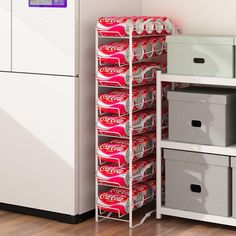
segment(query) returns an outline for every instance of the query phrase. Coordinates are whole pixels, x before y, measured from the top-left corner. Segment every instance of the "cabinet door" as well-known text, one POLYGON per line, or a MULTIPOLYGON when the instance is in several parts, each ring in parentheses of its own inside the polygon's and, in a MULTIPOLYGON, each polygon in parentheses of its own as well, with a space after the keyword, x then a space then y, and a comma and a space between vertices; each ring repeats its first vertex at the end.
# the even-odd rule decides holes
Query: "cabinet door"
POLYGON ((72 215, 77 214, 75 203, 77 201, 76 192, 77 181, 75 176, 77 171, 75 156, 75 78, 55 76, 48 76, 4 73, 0 73, 0 171, 0 202, 27 207, 49 211, 72 215))
POLYGON ((1 31, 0 40, 0 71, 11 71, 11 1, 7 0, 1 0, 0 3, 0 33, 1 31))
POLYGON ((69 1, 61 0, 68 4, 60 7, 50 6, 50 2, 62 2, 49 0, 26 0, 22 1, 16 0, 12 0, 12 10, 13 14, 12 23, 12 63, 13 71, 18 72, 24 72, 46 74, 68 75, 75 76, 78 74, 76 67, 77 64, 76 59, 78 43, 76 42, 77 38, 76 32, 80 29, 76 29, 76 14, 78 14, 78 0, 69 1), (49 7, 42 7, 42 4, 49 4, 49 7))

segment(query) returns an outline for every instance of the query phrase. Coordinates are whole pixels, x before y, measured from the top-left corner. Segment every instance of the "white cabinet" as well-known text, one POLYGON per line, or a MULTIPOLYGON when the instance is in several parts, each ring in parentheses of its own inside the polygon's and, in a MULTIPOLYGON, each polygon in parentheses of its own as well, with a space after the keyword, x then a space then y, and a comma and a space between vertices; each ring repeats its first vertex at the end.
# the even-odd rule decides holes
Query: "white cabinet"
POLYGON ((7 0, 1 0, 0 3, 0 50, 0 71, 11 71, 11 1, 7 0))
POLYGON ((27 207, 71 215, 76 215, 78 211, 76 204, 78 197, 77 188, 74 187, 78 185, 78 168, 76 159, 75 122, 76 117, 75 102, 75 90, 76 78, 61 77, 4 73, 0 73, 0 171, 0 202, 27 207))
POLYGON ((79 27, 76 29, 76 18, 79 11, 79 0, 69 1, 67 7, 63 8, 45 7, 29 7, 29 1, 12 0, 12 70, 15 72, 23 72, 47 74, 51 74, 77 76, 78 74, 78 61, 76 55, 78 55, 78 50, 79 43, 77 43, 79 27))

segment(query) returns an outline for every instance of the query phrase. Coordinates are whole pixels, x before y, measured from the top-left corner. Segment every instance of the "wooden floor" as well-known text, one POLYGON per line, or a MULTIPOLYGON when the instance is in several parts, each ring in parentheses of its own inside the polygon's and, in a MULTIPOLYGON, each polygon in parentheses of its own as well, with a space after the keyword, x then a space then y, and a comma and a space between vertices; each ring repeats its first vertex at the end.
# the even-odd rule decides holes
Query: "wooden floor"
POLYGON ((109 221, 105 221, 97 224, 91 219, 83 223, 76 225, 71 225, 63 224, 58 222, 40 218, 0 211, 0 236, 156 236, 154 235, 163 236, 228 236, 236 236, 236 228, 230 227, 226 227, 219 225, 203 223, 195 221, 166 217, 158 222, 154 217, 149 219, 141 226, 133 230, 129 230, 127 224, 125 223, 109 221))

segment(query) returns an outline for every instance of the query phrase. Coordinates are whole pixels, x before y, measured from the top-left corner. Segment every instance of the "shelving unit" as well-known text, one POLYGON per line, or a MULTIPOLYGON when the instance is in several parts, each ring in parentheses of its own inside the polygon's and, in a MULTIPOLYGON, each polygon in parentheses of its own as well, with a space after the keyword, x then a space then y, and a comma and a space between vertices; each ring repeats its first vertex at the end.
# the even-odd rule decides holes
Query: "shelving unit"
MULTIPOLYGON (((226 147, 214 146, 197 144, 178 142, 167 140, 157 139, 157 179, 160 179, 160 171, 162 167, 162 161, 161 154, 163 149, 183 150, 187 151, 205 153, 222 155, 231 156, 236 156, 236 144, 226 147)), ((236 87, 236 79, 232 78, 221 78, 198 76, 175 75, 169 74, 162 74, 161 72, 157 72, 157 110, 160 110, 162 105, 161 101, 161 97, 162 91, 161 84, 164 82, 193 84, 214 86, 229 87, 236 87)), ((162 193, 161 188, 161 183, 160 180, 157 184, 157 213, 156 218, 161 219, 163 214, 165 215, 183 218, 195 220, 226 225, 232 226, 236 226, 236 219, 229 217, 224 217, 198 213, 194 212, 175 209, 168 208, 163 205, 162 193)), ((157 116, 157 133, 158 137, 161 137, 161 130, 158 128, 161 127, 161 116, 157 116)))
MULTIPOLYGON (((132 158, 129 158, 129 172, 130 174, 129 179, 129 183, 127 187, 120 186, 116 186, 117 187, 129 190, 129 213, 125 215, 120 214, 120 212, 115 216, 111 213, 101 211, 98 206, 97 201, 100 187, 115 187, 114 185, 108 183, 102 184, 98 182, 97 175, 98 169, 101 163, 98 158, 96 149, 96 197, 96 221, 98 222, 102 220, 107 219, 122 221, 129 223, 129 228, 134 228, 144 223, 145 220, 149 217, 156 211, 155 207, 144 212, 142 219, 136 224, 134 224, 133 219, 133 214, 137 209, 133 209, 132 199, 133 179, 141 176, 133 176, 132 172, 133 164, 132 158)), ((133 64, 137 65, 140 63, 148 61, 153 61, 158 58, 161 59, 162 56, 154 57, 135 62, 131 61, 132 55, 132 47, 134 38, 154 37, 165 36, 163 35, 151 35, 143 36, 145 35, 137 36, 132 36, 133 32, 131 29, 129 32, 129 36, 125 37, 121 37, 103 36, 96 31, 96 49, 98 49, 101 40, 108 42, 111 40, 123 40, 125 39, 129 41, 129 63, 127 64, 129 67, 129 86, 114 86, 100 85, 96 79, 96 105, 97 103, 100 91, 106 91, 113 88, 118 89, 127 89, 129 92, 129 104, 133 104, 133 88, 135 87, 144 86, 142 85, 133 85, 133 81, 135 78, 133 74, 133 64)), ((96 127, 96 148, 102 140, 112 138, 117 138, 129 140, 129 157, 133 157, 132 149, 133 141, 133 129, 138 127, 133 126, 133 116, 134 112, 132 106, 129 106, 129 110, 128 114, 129 118, 129 130, 127 138, 122 136, 118 137, 112 133, 108 135, 106 133, 105 135, 98 133, 97 126, 96 127)), ((100 65, 102 67, 101 58, 96 59, 96 71, 97 73, 100 65)), ((102 115, 101 111, 98 107, 96 110, 96 123, 100 115, 102 115)), ((148 83, 144 85, 151 85, 156 86, 156 82, 154 83, 148 83)), ((144 198, 144 202, 149 200, 149 198, 145 199, 144 198)), ((122 66, 121 65, 118 60, 118 66, 122 66)), ((120 112, 118 112, 118 116, 121 116, 120 112)), ((141 133, 137 135, 143 135, 141 133)), ((120 166, 120 163, 117 164, 120 166)), ((97 50, 96 53, 97 56, 97 50)))

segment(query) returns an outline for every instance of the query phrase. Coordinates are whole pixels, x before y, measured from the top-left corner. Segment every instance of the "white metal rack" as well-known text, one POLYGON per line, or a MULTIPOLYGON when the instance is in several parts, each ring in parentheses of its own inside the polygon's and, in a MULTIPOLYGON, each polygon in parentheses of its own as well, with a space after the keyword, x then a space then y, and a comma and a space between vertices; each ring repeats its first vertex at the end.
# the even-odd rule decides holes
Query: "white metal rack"
MULTIPOLYGON (((138 177, 132 175, 132 169, 133 163, 132 158, 129 158, 129 171, 130 175, 129 180, 129 187, 121 187, 129 190, 129 212, 127 215, 123 215, 118 212, 118 217, 113 217, 112 213, 102 211, 98 208, 97 201, 99 191, 99 187, 114 187, 114 185, 110 185, 110 183, 104 184, 99 183, 97 179, 97 173, 96 176, 96 220, 98 222, 102 220, 107 219, 122 221, 128 222, 130 228, 134 228, 144 223, 145 220, 153 214, 156 210, 154 207, 151 211, 150 208, 144 215, 140 222, 134 225, 133 222, 133 214, 136 209, 133 209, 132 199, 133 179, 138 177), (124 218, 127 217, 127 219, 124 218)), ((133 36, 132 30, 130 30, 129 35, 130 36, 122 37, 103 36, 96 31, 96 51, 99 46, 99 40, 120 39, 125 39, 129 40, 129 64, 128 62, 129 70, 129 85, 125 87, 119 86, 119 87, 111 85, 112 86, 104 86, 98 83, 96 79, 96 105, 98 99, 99 93, 99 89, 110 88, 124 88, 129 90, 129 104, 133 104, 133 96, 132 98, 133 91, 133 87, 141 86, 143 85, 133 85, 133 80, 137 79, 133 76, 133 64, 134 64, 151 60, 155 60, 156 58, 160 58, 161 56, 142 60, 137 62, 133 62, 131 58, 132 58, 132 47, 134 38, 141 38, 146 37, 142 35, 140 36, 133 36)), ((100 138, 124 138, 129 140, 129 156, 132 157, 133 155, 132 151, 133 137, 133 129, 137 127, 133 127, 133 115, 134 111, 132 106, 129 106, 129 113, 128 111, 129 119, 129 132, 128 137, 119 137, 112 135, 102 135, 98 133, 97 126, 96 129, 96 147, 98 147, 100 138)), ((96 174, 101 163, 97 155, 97 149, 96 152, 96 174)), ((96 71, 97 73, 100 65, 101 67, 101 58, 96 58, 96 71)), ((96 121, 97 123, 100 113, 99 107, 96 111, 96 121)), ((155 37, 161 36, 165 36, 163 35, 151 35, 155 37)), ((155 83, 148 83, 144 85, 148 85, 152 84, 155 85, 155 83)), ((150 35, 145 36, 150 38, 150 35)), ((144 200, 149 200, 148 198, 144 200)), ((118 65, 120 64, 118 61, 118 65)), ((97 50, 96 53, 97 56, 97 50)))
MULTIPOLYGON (((190 151, 195 152, 215 154, 230 156, 236 156, 236 144, 228 147, 224 147, 205 145, 187 143, 165 140, 157 139, 157 179, 161 180, 162 159, 161 154, 163 149, 169 149, 190 151)), ((198 76, 177 75, 167 74, 162 74, 161 72, 157 72, 157 110, 161 110, 162 104, 161 99, 162 89, 161 84, 164 82, 193 84, 214 86, 229 87, 236 87, 236 79, 232 78, 221 78, 198 76)), ((208 222, 232 226, 236 226, 236 219, 229 217, 224 217, 205 214, 168 208, 162 205, 163 201, 163 197, 161 187, 161 181, 157 181, 157 211, 156 218, 161 220, 162 215, 166 215, 171 216, 208 222)), ((157 117, 157 137, 161 137, 161 122, 162 118, 160 113, 157 117)))

